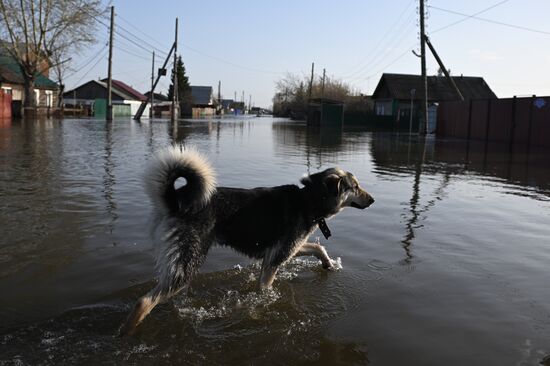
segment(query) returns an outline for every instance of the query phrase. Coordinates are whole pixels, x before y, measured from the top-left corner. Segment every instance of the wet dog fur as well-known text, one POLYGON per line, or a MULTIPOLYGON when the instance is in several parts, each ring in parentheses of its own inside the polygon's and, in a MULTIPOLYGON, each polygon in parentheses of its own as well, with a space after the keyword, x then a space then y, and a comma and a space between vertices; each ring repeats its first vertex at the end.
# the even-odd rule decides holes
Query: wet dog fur
POLYGON ((213 171, 208 162, 196 150, 174 146, 164 150, 153 158, 146 171, 146 190, 152 200, 154 208, 154 238, 156 250, 158 281, 156 287, 139 299, 120 331, 121 335, 132 334, 141 322, 155 306, 187 288, 193 276, 203 263, 212 244, 228 246, 250 257, 262 260, 259 287, 263 289, 271 287, 279 266, 295 256, 316 256, 326 269, 333 268, 333 262, 322 245, 306 241, 310 234, 315 230, 318 220, 330 218, 346 207, 366 208, 375 201, 359 184, 356 178, 350 173, 337 168, 332 168, 301 178, 302 188, 295 185, 248 189, 217 187, 213 171), (180 178, 184 178, 187 183, 177 189, 174 184, 180 178))

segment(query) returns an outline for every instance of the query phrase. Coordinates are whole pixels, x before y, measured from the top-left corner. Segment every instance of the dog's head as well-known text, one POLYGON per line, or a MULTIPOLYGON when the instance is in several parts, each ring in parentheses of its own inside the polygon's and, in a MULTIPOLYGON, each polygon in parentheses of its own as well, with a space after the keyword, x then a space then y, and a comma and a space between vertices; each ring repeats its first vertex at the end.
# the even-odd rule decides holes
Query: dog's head
POLYGON ((301 179, 302 184, 316 195, 318 195, 323 212, 330 216, 336 214, 345 207, 352 207, 362 209, 369 207, 374 201, 373 197, 360 186, 358 181, 352 173, 336 168, 331 168, 324 171, 307 176, 301 179))

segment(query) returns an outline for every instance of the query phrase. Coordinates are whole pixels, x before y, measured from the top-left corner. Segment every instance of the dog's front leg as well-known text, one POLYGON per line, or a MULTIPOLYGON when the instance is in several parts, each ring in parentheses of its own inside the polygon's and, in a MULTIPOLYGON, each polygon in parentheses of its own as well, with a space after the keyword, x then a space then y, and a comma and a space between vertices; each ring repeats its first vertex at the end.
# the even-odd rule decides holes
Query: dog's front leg
POLYGON ((309 242, 302 245, 298 250, 294 256, 314 256, 320 260, 324 269, 329 269, 334 268, 333 261, 329 256, 326 250, 322 245, 315 243, 309 243, 309 242))
POLYGON ((259 285, 261 290, 267 289, 271 288, 275 278, 278 268, 278 266, 271 263, 270 259, 266 256, 263 261, 261 270, 260 279, 259 285))

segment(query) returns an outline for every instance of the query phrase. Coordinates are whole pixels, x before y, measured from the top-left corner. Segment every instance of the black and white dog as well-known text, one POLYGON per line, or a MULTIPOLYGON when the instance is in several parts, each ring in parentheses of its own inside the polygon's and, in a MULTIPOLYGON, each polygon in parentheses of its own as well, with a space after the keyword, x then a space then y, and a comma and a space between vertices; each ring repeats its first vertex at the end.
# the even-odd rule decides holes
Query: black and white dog
POLYGON ((154 204, 155 216, 155 244, 157 251, 157 267, 159 278, 156 287, 139 299, 121 330, 121 334, 131 334, 137 326, 158 303, 163 302, 187 287, 193 276, 203 263, 212 244, 227 245, 252 258, 262 259, 259 288, 270 288, 274 280, 278 267, 294 256, 312 255, 320 259, 324 268, 332 268, 334 264, 323 246, 306 241, 318 224, 325 234, 329 234, 324 220, 333 216, 345 207, 366 208, 374 202, 373 198, 359 186, 357 179, 350 173, 337 168, 333 168, 301 178, 302 188, 295 185, 248 189, 217 187, 213 171, 207 161, 196 150, 174 146, 163 151, 152 159, 146 171, 146 189, 154 204), (184 178, 187 183, 177 189, 174 184, 178 178, 184 178))

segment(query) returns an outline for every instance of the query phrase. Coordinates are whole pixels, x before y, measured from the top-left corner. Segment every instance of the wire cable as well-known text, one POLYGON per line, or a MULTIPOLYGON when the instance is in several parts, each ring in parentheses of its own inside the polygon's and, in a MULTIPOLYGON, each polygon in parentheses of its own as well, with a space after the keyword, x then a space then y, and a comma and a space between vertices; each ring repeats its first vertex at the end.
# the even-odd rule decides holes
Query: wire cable
POLYGON ((438 7, 434 6, 429 6, 430 8, 441 11, 457 15, 461 15, 467 18, 471 18, 486 22, 495 24, 508 27, 522 30, 541 34, 550 35, 550 32, 546 31, 539 30, 523 26, 512 24, 507 23, 494 20, 475 16, 476 15, 470 15, 459 12, 438 7))
POLYGON ((395 22, 387 29, 383 36, 371 50, 369 56, 357 65, 352 68, 353 71, 342 76, 343 79, 349 78, 358 73, 362 71, 368 64, 372 62, 372 56, 378 49, 382 44, 389 34, 391 34, 390 30, 392 30, 396 28, 404 14, 408 11, 410 7, 416 0, 409 2, 405 8, 400 14, 397 18, 395 22), (366 65, 360 66, 366 62, 366 61, 370 61, 366 65), (357 70, 358 66, 360 68, 357 70))
POLYGON ((76 67, 75 66, 75 70, 67 75, 64 76, 65 80, 66 79, 74 75, 90 64, 92 62, 107 48, 107 45, 105 45, 105 46, 99 49, 99 51, 90 58, 89 58, 87 62, 80 66, 76 67))
POLYGON ((99 58, 88 71, 84 74, 83 73, 82 77, 74 84, 78 86, 81 81, 90 73, 105 56, 107 56, 108 51, 108 49, 106 53, 105 51, 100 58, 99 56, 99 58))

